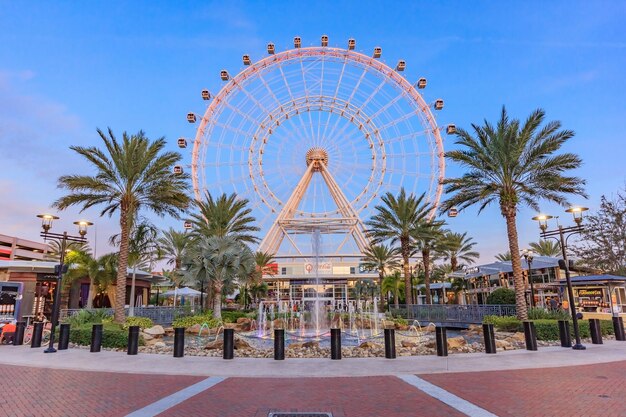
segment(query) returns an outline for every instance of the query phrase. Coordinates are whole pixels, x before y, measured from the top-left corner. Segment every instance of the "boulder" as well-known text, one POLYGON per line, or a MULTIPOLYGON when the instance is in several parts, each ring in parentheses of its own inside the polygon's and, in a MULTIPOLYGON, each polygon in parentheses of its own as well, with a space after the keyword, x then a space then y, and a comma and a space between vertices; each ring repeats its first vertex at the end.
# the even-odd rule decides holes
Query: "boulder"
POLYGON ((242 331, 250 331, 252 328, 252 320, 246 317, 242 317, 238 318, 236 323, 237 325, 237 330, 242 331))
POLYGON ((514 348, 511 342, 504 340, 496 340, 495 342, 496 344, 496 348, 506 350, 511 350, 514 348))
POLYGON ((315 341, 310 341, 308 342, 304 342, 302 345, 303 348, 315 348, 315 349, 319 348, 319 342, 315 341))
POLYGON ((304 348, 303 343, 292 343, 288 345, 287 349, 294 350, 298 350, 304 348))
POLYGON ((518 342, 525 342, 525 334, 522 332, 517 332, 510 336, 510 339, 512 339, 518 342))
POLYGON ((251 319, 246 317, 239 317, 236 322, 238 324, 247 323, 251 323, 251 319))
POLYGON ((155 337, 159 337, 165 334, 165 332, 164 328, 160 325, 156 325, 154 326, 146 329, 145 328, 143 332, 150 335, 155 337))
POLYGON ((224 342, 222 341, 224 340, 216 340, 206 344, 205 347, 206 350, 223 349, 224 342))
POLYGON ((157 348, 166 348, 166 344, 165 343, 161 341, 157 341, 153 346, 157 348))
POLYGON ((194 324, 186 329, 186 332, 189 333, 197 334, 199 333, 201 329, 201 325, 199 324, 194 324))
POLYGON ((381 346, 375 343, 370 341, 367 341, 362 343, 357 347, 360 349, 373 349, 380 348, 381 346))
POLYGON ((417 343, 406 340, 402 340, 401 342, 401 346, 405 348, 412 348, 420 346, 417 343))
POLYGON ((142 338, 143 336, 144 341, 150 341, 154 339, 155 338, 151 335, 147 333, 142 333, 142 338))
POLYGON ((234 342, 234 349, 251 349, 252 347, 247 341, 241 338, 235 337, 234 342))
POLYGON ((461 336, 457 336, 459 337, 448 338, 448 348, 451 349, 458 349, 466 345, 467 343, 465 339, 461 336))
POLYGON ((482 333, 483 330, 482 325, 472 324, 471 323, 468 327, 467 331, 469 332, 476 333, 482 333))

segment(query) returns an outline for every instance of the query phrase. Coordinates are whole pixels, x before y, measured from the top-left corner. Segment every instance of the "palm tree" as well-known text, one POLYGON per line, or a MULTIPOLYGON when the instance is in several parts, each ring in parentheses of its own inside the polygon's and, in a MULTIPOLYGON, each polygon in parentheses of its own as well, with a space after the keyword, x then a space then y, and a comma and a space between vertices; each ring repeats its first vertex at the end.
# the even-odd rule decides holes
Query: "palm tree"
POLYGON ((183 232, 179 232, 170 227, 167 231, 162 231, 162 236, 158 238, 158 244, 161 249, 162 255, 167 261, 167 265, 173 265, 175 270, 180 270, 182 266, 182 262, 188 249, 193 241, 188 234, 183 232))
POLYGON ((122 323, 125 319, 124 310, 128 259, 129 239, 132 221, 142 209, 147 209, 161 216, 168 214, 178 219, 180 212, 186 209, 189 203, 187 175, 173 173, 173 167, 182 158, 178 152, 162 152, 166 143, 163 138, 152 141, 141 131, 131 136, 124 132, 121 142, 116 139, 110 128, 107 135, 98 129, 98 133, 105 145, 105 151, 94 147, 85 147, 75 146, 69 147, 89 161, 96 170, 95 175, 68 175, 60 177, 58 181, 59 188, 67 189, 70 193, 55 201, 54 206, 62 210, 75 205, 84 210, 97 205, 104 205, 101 216, 107 215, 111 216, 119 210, 120 241, 115 303, 115 322, 122 323))
POLYGON ((253 303, 257 303, 261 297, 265 297, 268 293, 268 284, 265 282, 258 282, 252 284, 249 289, 250 295, 252 297, 252 301, 253 303))
POLYGON ((511 252, 509 251, 505 251, 507 252, 496 254, 495 256, 496 260, 502 262, 507 262, 512 260, 511 252))
POLYGON ((222 194, 216 201, 208 191, 205 195, 205 201, 195 202, 199 212, 191 215, 191 221, 194 227, 194 236, 209 237, 221 237, 230 236, 236 238, 239 242, 254 243, 258 242, 258 237, 253 234, 261 229, 253 225, 255 218, 250 215, 252 211, 248 206, 249 201, 246 199, 238 199, 235 193, 228 195, 222 194))
POLYGON ((85 308, 92 309, 97 288, 101 292, 105 291, 110 283, 114 280, 116 273, 116 258, 115 254, 107 254, 96 259, 87 251, 80 251, 72 250, 66 257, 66 261, 70 267, 64 278, 64 289, 67 288, 68 294, 72 283, 76 280, 85 277, 89 277, 90 281, 90 285, 86 304, 85 308))
MULTIPOLYGON (((443 212, 455 206, 460 210, 478 204, 479 212, 493 202, 499 204, 500 211, 506 222, 510 254, 520 254, 516 221, 516 216, 520 203, 539 211, 538 200, 543 199, 565 205, 569 194, 585 196, 583 179, 565 174, 570 170, 578 168, 582 162, 576 154, 570 153, 554 154, 575 134, 571 130, 560 130, 561 124, 557 121, 549 122, 542 126, 546 113, 540 109, 534 111, 522 125, 518 119, 510 119, 504 107, 496 127, 486 121, 483 126, 473 125, 473 134, 458 128, 456 144, 462 148, 447 153, 446 157, 470 169, 462 177, 444 179, 447 194, 452 194, 442 205, 443 212)), ((524 295, 524 283, 520 257, 512 256, 512 263, 518 319, 527 319, 527 308, 524 295)))
POLYGON ((403 280, 399 271, 395 271, 394 274, 386 276, 383 280, 381 288, 381 292, 384 293, 392 292, 394 295, 394 306, 397 310, 399 307, 399 299, 401 295, 404 291, 403 280))
POLYGON ((381 243, 380 245, 371 245, 364 251, 363 265, 365 269, 378 271, 379 277, 379 288, 382 288, 384 278, 387 272, 389 272, 400 267, 400 263, 398 257, 398 249, 390 247, 381 243))
POLYGON ((189 274, 198 277, 208 277, 213 295, 213 316, 221 320, 221 306, 223 290, 232 286, 237 279, 244 279, 250 275, 255 267, 254 256, 248 247, 232 237, 209 237, 199 241, 196 255, 190 258, 188 265, 189 274))
POLYGON ((447 231, 444 237, 445 243, 441 248, 440 252, 443 258, 447 261, 449 260, 452 271, 457 271, 461 266, 459 260, 467 264, 472 264, 480 256, 478 252, 472 250, 476 244, 471 237, 467 237, 467 232, 463 233, 458 233, 450 231, 447 231))
POLYGON ((421 226, 415 229, 414 236, 416 244, 416 250, 419 251, 422 257, 422 263, 424 278, 424 286, 426 298, 426 304, 432 304, 430 288, 431 262, 432 260, 431 255, 436 254, 440 251, 438 248, 442 248, 445 244, 444 235, 445 231, 441 229, 445 222, 427 219, 421 222, 421 226))
POLYGON ((409 259, 414 246, 414 238, 423 221, 428 218, 432 208, 430 204, 425 201, 425 193, 418 197, 411 193, 407 195, 403 187, 397 197, 389 191, 381 198, 384 204, 376 206, 376 214, 366 222, 368 228, 368 234, 371 238, 374 245, 389 240, 394 244, 399 243, 399 248, 403 261, 404 276, 406 299, 406 304, 413 304, 411 289, 409 259))
MULTIPOLYGON (((151 269, 155 261, 161 258, 161 250, 157 240, 158 236, 158 231, 151 223, 144 219, 139 222, 133 222, 130 235, 128 255, 128 265, 132 270, 131 289, 129 301, 129 317, 134 316, 135 300, 135 286, 137 269, 151 269)), ((114 246, 119 246, 120 242, 120 235, 116 234, 110 238, 110 243, 114 246)))
POLYGON ((539 256, 554 257, 559 257, 561 254, 561 250, 560 245, 557 241, 549 240, 541 240, 538 242, 533 242, 529 243, 529 247, 539 256))

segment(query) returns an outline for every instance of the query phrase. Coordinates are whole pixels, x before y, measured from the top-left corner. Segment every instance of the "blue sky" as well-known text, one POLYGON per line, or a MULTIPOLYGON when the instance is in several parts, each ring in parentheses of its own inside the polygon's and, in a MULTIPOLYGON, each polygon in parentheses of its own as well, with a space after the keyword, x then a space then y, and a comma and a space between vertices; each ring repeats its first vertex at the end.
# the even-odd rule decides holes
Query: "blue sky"
MULTIPOLYGON (((545 108, 548 118, 561 120, 564 127, 577 132, 565 150, 581 154, 585 164, 576 174, 588 180, 589 201, 576 198, 572 201, 597 208, 601 194, 611 194, 625 185, 623 120, 626 113, 626 49, 626 2, 581 1, 467 2, 463 1, 359 2, 241 2, 112 2, 29 2, 0 0, 0 167, 0 233, 37 239, 39 225, 34 216, 47 208, 62 192, 55 187, 59 175, 86 171, 87 166, 68 150, 70 144, 99 145, 95 129, 111 127, 116 133, 144 130, 151 137, 165 136, 173 150, 178 136, 194 137, 194 128, 185 121, 187 111, 203 111, 199 91, 204 87, 216 92, 222 85, 218 72, 226 67, 233 74, 241 70, 241 55, 264 56, 266 42, 274 42, 279 51, 290 47, 294 35, 302 36, 304 46, 318 44, 320 35, 328 34, 331 46, 344 46, 349 37, 357 38, 358 49, 368 52, 375 46, 383 47, 383 59, 392 66, 399 58, 407 61, 406 77, 413 81, 424 75, 429 82, 425 95, 430 99, 445 98, 445 109, 437 114, 439 124, 453 123, 462 127, 497 118, 503 103, 514 117, 525 118, 535 107, 545 108)), ((471 209, 449 223, 454 230, 467 231, 478 243, 482 261, 491 261, 495 253, 506 251, 505 225, 495 205, 479 215, 471 209)), ((116 227, 114 220, 98 218, 97 209, 83 214, 97 223, 98 252, 106 251, 106 240, 116 227)), ((518 219, 521 246, 538 238, 531 211, 522 207, 518 219)), ((67 211, 57 226, 60 232, 79 216, 75 211, 67 211)), ((566 216, 560 208, 542 202, 543 211, 566 216)), ((460 169, 448 164, 447 173, 459 176, 460 169)), ((167 219, 160 224, 177 226, 181 223, 167 219)), ((446 150, 453 147, 451 139, 446 139, 446 150)))

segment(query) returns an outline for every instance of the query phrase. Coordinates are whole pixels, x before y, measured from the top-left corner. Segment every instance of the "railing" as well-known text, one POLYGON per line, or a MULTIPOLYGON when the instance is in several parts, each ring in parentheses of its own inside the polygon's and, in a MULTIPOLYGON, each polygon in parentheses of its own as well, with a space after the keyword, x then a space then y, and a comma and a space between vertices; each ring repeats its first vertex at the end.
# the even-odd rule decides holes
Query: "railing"
MULTIPOLYGON (((175 318, 186 315, 190 312, 189 307, 134 307, 134 316, 150 318, 155 324, 168 325, 172 323, 175 318)), ((111 308, 107 308, 103 309, 62 309, 60 315, 61 319, 73 316, 81 311, 97 312, 103 312, 107 314, 113 315, 115 311, 111 308)), ((125 313, 128 317, 129 308, 125 308, 125 313)))
POLYGON ((395 316, 399 316, 409 320, 417 320, 421 322, 469 324, 477 324, 482 323, 484 316, 490 315, 503 316, 516 316, 516 309, 515 305, 400 305, 398 309, 390 308, 390 312, 395 316))

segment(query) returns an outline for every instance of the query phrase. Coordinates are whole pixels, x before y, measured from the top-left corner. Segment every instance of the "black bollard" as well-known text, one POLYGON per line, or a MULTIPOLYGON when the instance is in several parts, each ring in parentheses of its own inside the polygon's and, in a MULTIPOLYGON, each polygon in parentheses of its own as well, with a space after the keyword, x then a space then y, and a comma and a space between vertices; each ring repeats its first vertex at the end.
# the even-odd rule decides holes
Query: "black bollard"
POLYGON ((70 333, 70 324, 68 323, 64 323, 60 325, 59 332, 58 350, 67 350, 69 345, 70 333))
POLYGON ((589 319, 589 323, 591 339, 592 339, 592 344, 603 344, 601 332, 600 322, 599 319, 589 319))
POLYGON ((185 343, 184 339, 185 337, 185 327, 178 327, 174 329, 174 347, 173 356, 177 358, 184 357, 185 343))
POLYGON ((127 355, 137 355, 138 351, 139 337, 140 326, 129 326, 128 342, 127 349, 127 355))
POLYGON ((341 329, 331 329, 331 360, 341 360, 342 356, 341 345, 341 329))
POLYGON ((285 360, 285 333, 284 329, 274 329, 274 360, 285 360))
POLYGON ((612 317, 613 326, 615 334, 615 339, 618 341, 626 341, 626 336, 624 328, 623 319, 623 318, 618 316, 616 317, 612 317))
POLYGON ((448 356, 447 335, 447 331, 446 327, 436 326, 435 330, 436 332, 436 342, 437 356, 448 356))
POLYGON ((496 348, 494 330, 493 324, 483 324, 483 328, 485 347, 485 352, 488 354, 496 354, 496 348))
POLYGON ((558 322, 561 345, 563 347, 571 348, 572 347, 570 331, 569 322, 568 320, 559 320, 558 322))
POLYGON ((15 334, 13 340, 13 345, 17 346, 19 345, 23 345, 24 334, 26 325, 24 321, 18 321, 16 324, 16 329, 15 334))
POLYGON ((100 352, 101 348, 103 332, 103 324, 93 324, 92 326, 91 343, 90 348, 90 352, 95 353, 100 352))
POLYGON ((38 322, 33 324, 33 332, 31 340, 31 348, 37 348, 41 347, 42 338, 44 323, 42 322, 38 322))
POLYGON ((229 360, 234 358, 234 329, 224 329, 223 332, 224 341, 223 346, 223 359, 229 359, 229 360))
POLYGON ((385 351, 385 357, 388 359, 396 359, 395 334, 395 329, 384 329, 385 351))
POLYGON ((524 321, 523 323, 525 338, 526 350, 537 351, 537 342, 536 331, 535 327, 534 322, 530 321, 524 321))

